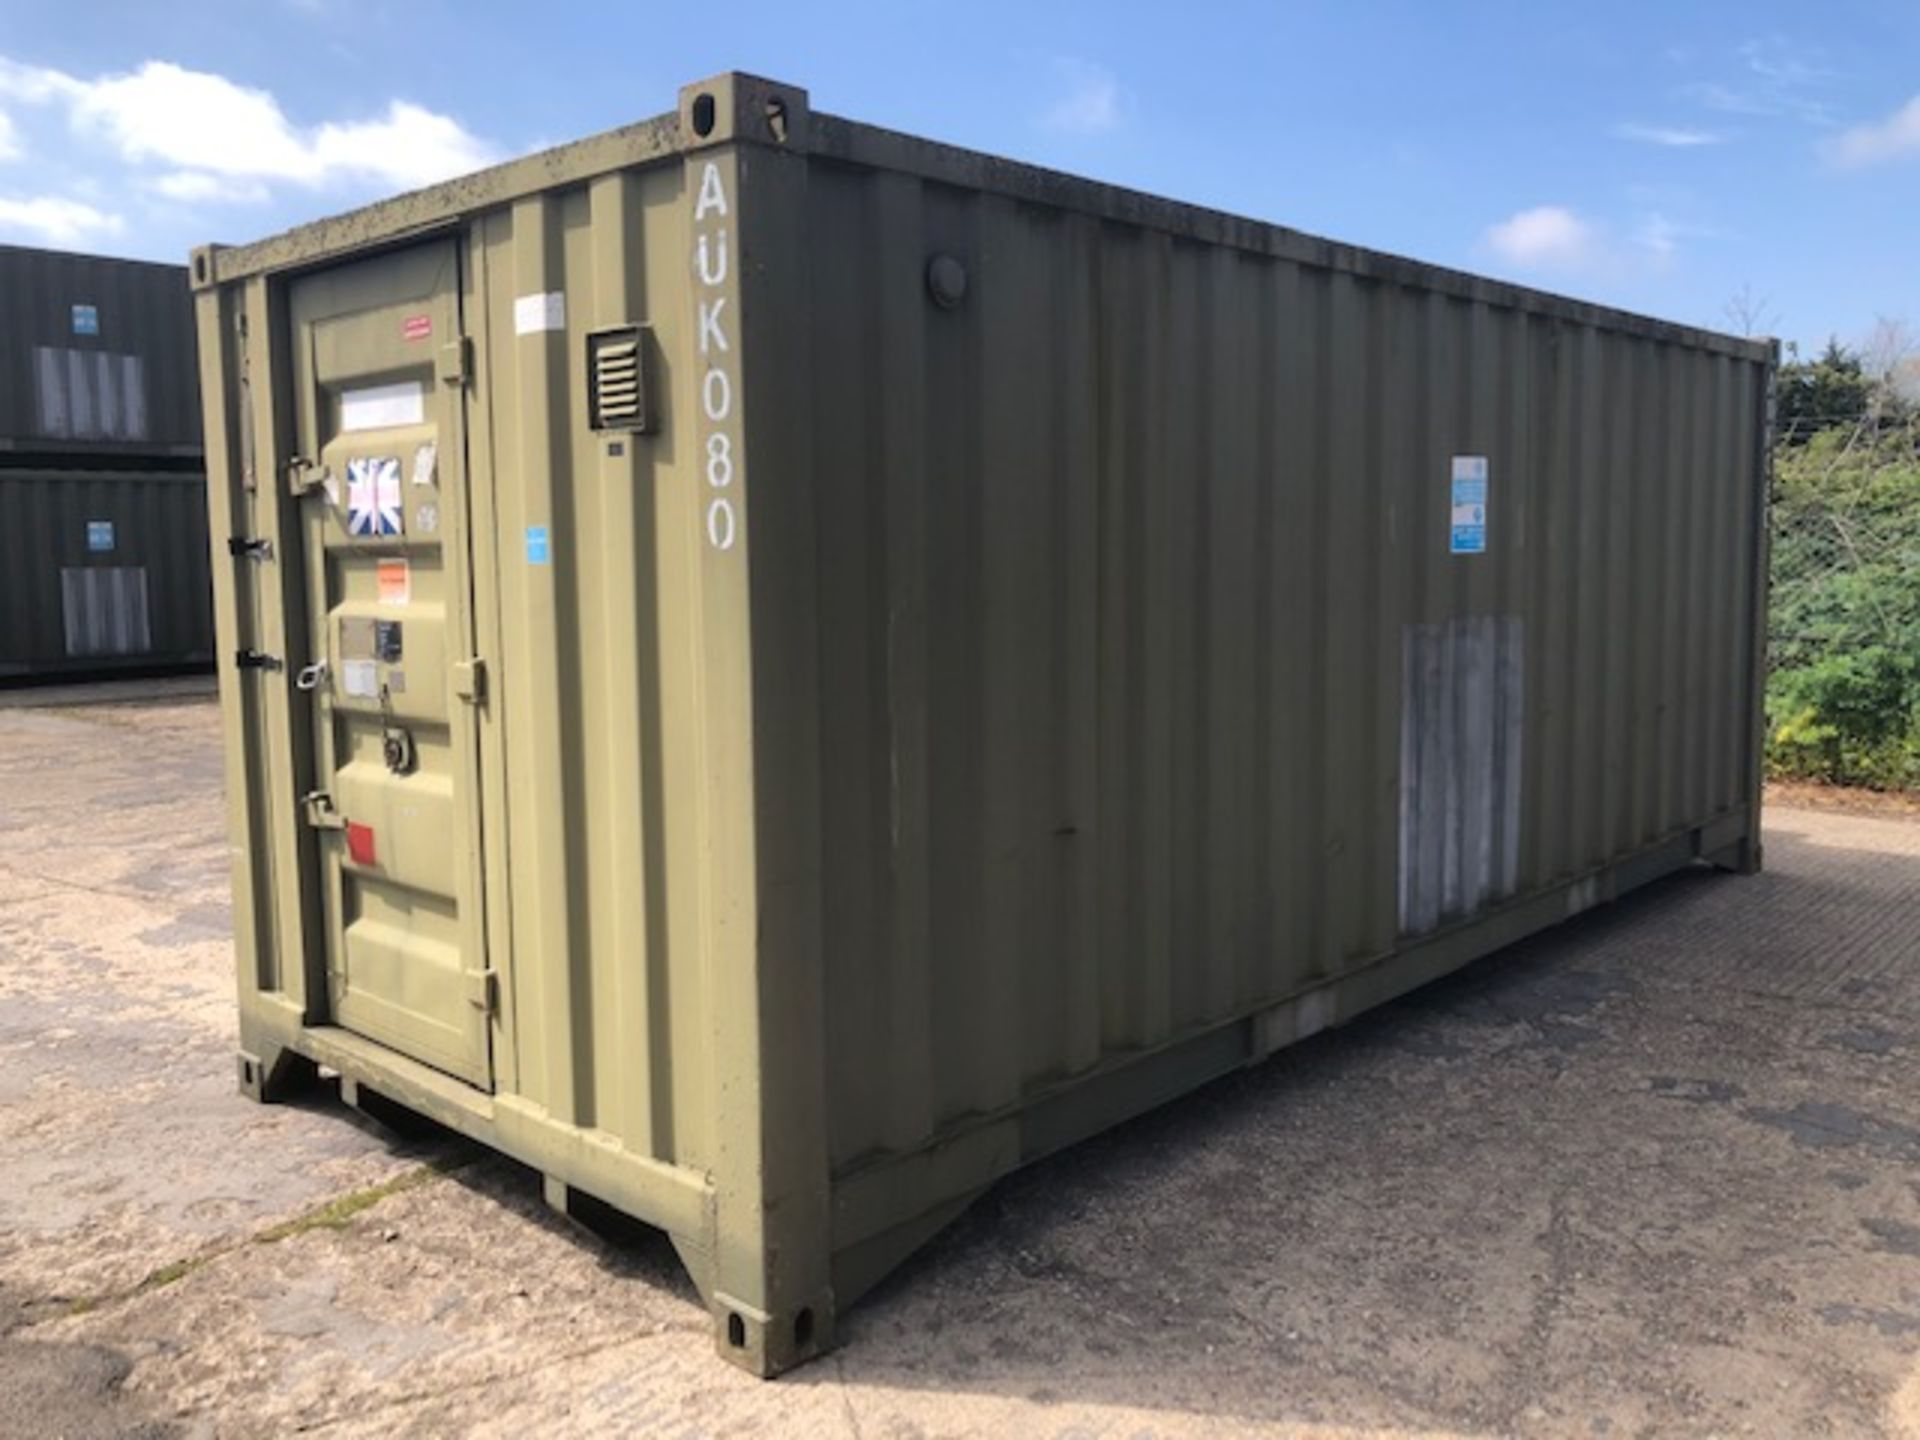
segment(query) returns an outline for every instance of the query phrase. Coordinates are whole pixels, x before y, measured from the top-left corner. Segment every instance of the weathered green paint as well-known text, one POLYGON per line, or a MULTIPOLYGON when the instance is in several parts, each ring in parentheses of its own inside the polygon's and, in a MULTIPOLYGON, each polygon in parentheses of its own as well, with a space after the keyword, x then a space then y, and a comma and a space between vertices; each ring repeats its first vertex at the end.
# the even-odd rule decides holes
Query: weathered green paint
POLYGON ((233 798, 244 1086, 263 1097, 315 1062, 537 1166, 558 1206, 585 1192, 668 1229, 712 1307, 720 1352, 770 1374, 830 1344, 835 1313, 1008 1170, 1642 882, 1694 861, 1756 865, 1767 347, 1500 285, 814 115, 794 88, 727 75, 683 91, 679 113, 250 247, 197 252, 215 531, 292 537, 272 566, 218 567, 222 645, 280 654, 286 669, 223 675, 233 798), (299 799, 326 785, 339 732, 288 679, 337 640, 319 612, 321 567, 362 563, 285 475, 326 445, 341 385, 313 362, 316 293, 361 318, 339 376, 434 372, 434 423, 464 488, 445 545, 443 676, 408 676, 411 701, 473 742, 381 787, 375 827, 405 825, 408 787, 432 781, 454 849, 479 839, 471 881, 441 886, 430 925, 453 923, 484 1034, 449 1056, 450 994, 406 989, 418 1026, 373 1024, 340 1003, 337 961, 364 915, 337 893, 339 834, 305 825, 299 799), (645 326, 651 431, 590 429, 588 336, 645 326), (1452 456, 1486 456, 1492 491, 1485 554, 1449 553, 1452 456), (415 270, 435 280, 431 354, 404 337, 415 270))

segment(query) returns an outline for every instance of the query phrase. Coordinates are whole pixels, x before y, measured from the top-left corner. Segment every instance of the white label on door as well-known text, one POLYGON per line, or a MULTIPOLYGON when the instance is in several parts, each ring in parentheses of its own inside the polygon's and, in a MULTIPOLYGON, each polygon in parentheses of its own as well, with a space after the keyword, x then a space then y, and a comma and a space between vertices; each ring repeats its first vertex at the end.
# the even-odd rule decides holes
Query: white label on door
POLYGON ((368 659, 345 660, 342 665, 342 689, 347 696, 357 698, 375 698, 378 694, 378 669, 376 661, 368 659))
POLYGON ((514 306, 515 333, 520 335, 565 329, 565 292, 555 291, 517 297, 514 306))
POLYGON ((419 424, 424 422, 424 386, 418 382, 406 382, 345 391, 341 394, 341 429, 347 432, 419 424))

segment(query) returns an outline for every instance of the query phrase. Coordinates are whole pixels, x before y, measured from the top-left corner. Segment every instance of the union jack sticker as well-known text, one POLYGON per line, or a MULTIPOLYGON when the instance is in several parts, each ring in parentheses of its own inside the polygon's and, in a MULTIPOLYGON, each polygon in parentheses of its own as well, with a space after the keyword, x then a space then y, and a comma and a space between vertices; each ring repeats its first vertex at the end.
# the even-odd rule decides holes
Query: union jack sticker
POLYGON ((403 533, 400 469, 398 457, 350 458, 347 463, 347 488, 348 532, 354 536, 396 536, 403 533))

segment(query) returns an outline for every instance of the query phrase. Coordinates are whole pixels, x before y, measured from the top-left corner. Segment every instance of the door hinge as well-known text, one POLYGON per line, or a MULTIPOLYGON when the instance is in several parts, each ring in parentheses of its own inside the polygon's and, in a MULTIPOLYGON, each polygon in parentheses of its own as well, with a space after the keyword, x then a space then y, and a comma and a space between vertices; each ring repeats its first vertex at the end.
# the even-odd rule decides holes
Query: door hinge
POLYGON ((455 695, 470 704, 482 704, 486 698, 486 664, 482 658, 474 658, 465 661, 457 662, 452 666, 452 684, 455 695))
POLYGON ((273 554, 272 543, 269 539, 239 536, 229 536, 227 543, 229 554, 235 558, 245 558, 263 561, 270 560, 273 554))
POLYGON ((237 670, 249 670, 279 671, 284 667, 281 657, 250 649, 236 650, 234 662, 237 670))
POLYGON ((467 998, 469 1003, 489 1016, 498 1009, 498 972, 490 967, 482 970, 462 972, 467 988, 467 998))
POLYGON ((295 457, 286 465, 289 493, 296 497, 304 496, 313 490, 324 486, 329 477, 328 468, 321 462, 303 457, 295 457))
POLYGON ((347 824, 345 817, 335 809, 332 796, 327 791, 315 790, 303 795, 301 801, 307 825, 313 828, 323 830, 344 830, 347 824))
POLYGON ((464 385, 470 380, 472 365, 472 345, 470 337, 460 336, 441 346, 436 355, 436 376, 443 385, 464 385))

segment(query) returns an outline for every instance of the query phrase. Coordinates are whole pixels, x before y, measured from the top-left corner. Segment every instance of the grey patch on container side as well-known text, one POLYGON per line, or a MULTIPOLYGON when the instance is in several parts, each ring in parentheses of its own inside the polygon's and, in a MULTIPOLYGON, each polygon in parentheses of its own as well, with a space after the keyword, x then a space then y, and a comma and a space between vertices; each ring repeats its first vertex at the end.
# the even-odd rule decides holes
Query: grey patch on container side
POLYGON ((1525 691, 1523 622, 1517 616, 1482 616, 1406 626, 1403 633, 1399 854, 1399 922, 1402 935, 1418 935, 1477 912, 1488 902, 1513 894, 1518 884, 1525 691))
POLYGON ((33 351, 38 427, 45 438, 137 441, 149 438, 144 365, 141 356, 92 350, 39 346, 33 351))
POLYGON ((61 571, 63 625, 66 655, 75 658, 135 655, 152 651, 147 570, 143 567, 64 567, 61 571))
POLYGON ((1597 876, 1588 876, 1569 885, 1566 892, 1566 917, 1571 918, 1600 903, 1600 890, 1597 876))

